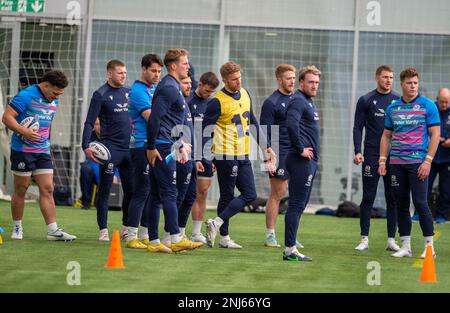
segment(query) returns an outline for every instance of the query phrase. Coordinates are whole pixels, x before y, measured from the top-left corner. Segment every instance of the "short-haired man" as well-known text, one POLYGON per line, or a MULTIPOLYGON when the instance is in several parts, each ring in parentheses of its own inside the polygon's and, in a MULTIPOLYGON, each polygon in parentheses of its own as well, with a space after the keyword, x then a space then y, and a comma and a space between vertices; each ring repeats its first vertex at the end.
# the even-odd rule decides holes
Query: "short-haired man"
POLYGON ((319 117, 317 110, 312 98, 316 96, 319 87, 321 72, 315 66, 311 65, 300 68, 299 74, 299 87, 289 103, 286 115, 286 123, 288 131, 290 143, 290 150, 286 158, 286 164, 290 179, 289 182, 289 203, 285 217, 285 249, 283 253, 283 260, 292 261, 311 261, 311 258, 298 252, 296 245, 296 241, 301 214, 302 214, 309 200, 315 175, 317 170, 317 164, 320 152, 320 140, 319 117))
POLYGON ((441 88, 438 93, 436 105, 437 105, 439 111, 441 126, 440 142, 434 158, 431 165, 428 188, 428 197, 430 200, 434 181, 437 175, 439 175, 437 206, 436 209, 435 222, 439 224, 445 223, 448 221, 446 215, 450 210, 450 90, 447 88, 441 88))
POLYGON ((131 130, 131 120, 128 108, 128 95, 130 91, 128 87, 125 87, 126 77, 126 66, 121 60, 109 60, 106 67, 107 73, 107 82, 93 93, 84 125, 82 141, 82 149, 87 157, 99 163, 89 146, 91 133, 96 119, 99 118, 101 126, 100 140, 109 150, 111 154, 111 160, 106 164, 100 164, 100 182, 96 198, 97 218, 97 222, 100 230, 99 237, 99 241, 109 241, 109 235, 107 226, 108 206, 108 201, 114 176, 115 168, 118 168, 124 195, 122 203, 122 237, 125 237, 127 228, 128 208, 132 196, 133 176, 133 168, 129 150, 131 130))
MULTIPOLYGON (((177 196, 178 222, 179 229, 182 236, 185 237, 185 230, 188 218, 194 201, 196 196, 196 174, 195 165, 192 156, 192 150, 189 159, 189 161, 183 164, 179 162, 176 163, 176 174, 177 196)), ((186 102, 191 93, 192 89, 192 81, 190 72, 188 72, 188 76, 180 80, 180 88, 186 102)), ((185 124, 191 136, 190 140, 193 150, 194 144, 194 133, 192 116, 188 106, 185 106, 186 115, 185 120, 185 124)), ((162 242, 166 247, 170 247, 171 243, 171 239, 170 234, 167 230, 167 225, 165 225, 165 233, 162 242)))
POLYGON ((33 176, 39 188, 39 203, 41 211, 48 229, 47 240, 58 240, 71 241, 77 238, 63 231, 56 223, 56 212, 53 194, 53 164, 50 152, 50 132, 53 119, 58 108, 58 99, 63 93, 68 84, 68 80, 63 72, 56 70, 52 70, 44 74, 40 83, 31 86, 21 91, 13 98, 3 114, 2 121, 13 132, 11 146, 11 169, 13 174, 14 188, 11 204, 12 215, 14 226, 11 237, 12 239, 23 240, 23 231, 22 222, 25 205, 25 195, 33 176), (25 119, 31 117, 39 121, 39 129, 28 128, 19 124, 25 119))
POLYGON ((131 118, 130 154, 133 165, 133 195, 129 207, 128 222, 127 224, 128 228, 126 242, 126 247, 138 249, 146 249, 149 244, 149 240, 147 224, 148 220, 148 211, 147 202, 150 191, 150 167, 146 155, 147 133, 147 122, 151 113, 152 99, 157 85, 159 81, 163 63, 160 57, 155 54, 145 54, 141 60, 141 75, 140 79, 135 81, 131 88, 131 92, 129 96, 129 110, 131 118))
MULTIPOLYGON (((353 138, 355 154, 354 161, 356 165, 362 164, 363 197, 360 206, 360 220, 361 242, 355 249, 361 251, 369 249, 369 234, 371 211, 376 197, 379 178, 378 170, 379 148, 381 136, 384 130, 385 114, 387 108, 391 103, 400 98, 399 94, 392 90, 393 80, 393 69, 388 65, 380 65, 375 72, 375 79, 377 83, 376 89, 360 97, 357 103, 354 122, 353 133, 353 138), (361 148, 362 134, 365 127, 364 148, 364 156, 361 148)), ((386 204, 387 208, 387 224, 388 240, 386 250, 391 251, 398 251, 399 247, 395 241, 395 235, 397 227, 397 212, 395 207, 395 203, 390 181, 389 166, 387 166, 388 175, 383 177, 386 204)))
MULTIPOLYGON (((295 85, 296 69, 293 65, 287 64, 279 64, 275 70, 275 74, 278 84, 278 89, 273 92, 264 102, 261 109, 260 120, 260 124, 267 127, 268 140, 273 147, 273 142, 278 142, 279 151, 278 166, 274 174, 269 176, 270 186, 270 194, 267 201, 265 214, 266 216, 266 237, 264 245, 270 247, 280 247, 276 239, 275 232, 275 227, 279 209, 280 202, 285 195, 287 190, 289 176, 286 167, 286 159, 289 149, 289 137, 286 125, 286 114, 287 106, 291 99, 294 91, 295 85), (278 138, 272 138, 272 125, 278 127, 278 138)), ((302 246, 298 241, 297 246, 302 246)))
MULTIPOLYGON (((212 100, 208 103, 204 119, 202 124, 205 131, 209 132, 207 128, 214 125, 214 133, 212 151, 214 158, 213 162, 216 168, 220 191, 220 197, 217 209, 218 217, 206 220, 207 242, 210 247, 214 246, 215 237, 220 228, 220 248, 239 249, 243 247, 231 239, 228 231, 229 219, 241 211, 244 207, 256 199, 255 182, 251 162, 249 158, 250 149, 249 145, 250 137, 249 126, 252 124, 256 126, 258 140, 260 134, 258 121, 253 113, 250 95, 241 85, 241 69, 239 64, 229 61, 221 66, 220 72, 225 85, 223 89, 217 93, 212 100), (240 196, 234 197, 235 186, 241 192, 240 196)), ((274 152, 269 146, 264 152, 268 155, 267 164, 273 172, 276 160, 274 152)))
MULTIPOLYGON (((214 173, 214 166, 210 160, 202 159, 200 157, 196 159, 197 179, 196 199, 192 206, 192 219, 193 223, 191 240, 195 242, 201 242, 206 244, 206 239, 201 232, 201 227, 206 209, 206 199, 208 194, 208 190, 211 184, 214 173)), ((201 76, 197 87, 187 101, 194 121, 194 131, 197 136, 198 134, 197 147, 200 151, 197 155, 201 157, 201 144, 202 124, 208 101, 221 82, 213 72, 204 72, 201 76)))
MULTIPOLYGON (((191 250, 199 247, 203 244, 194 243, 182 236, 178 224, 176 173, 176 162, 184 163, 188 162, 191 149, 189 136, 183 136, 172 131, 181 125, 185 125, 187 117, 186 110, 187 105, 180 89, 180 81, 188 76, 189 65, 188 60, 188 52, 184 49, 174 48, 167 51, 164 58, 164 64, 168 73, 160 82, 155 91, 150 118, 147 124, 147 156, 151 167, 151 188, 149 202, 157 198, 161 199, 165 218, 166 229, 170 234, 171 241, 170 250, 174 252, 185 250, 191 250), (171 153, 173 148, 176 153, 176 159, 167 158, 171 153)), ((164 252, 170 252, 163 250, 164 245, 160 242, 158 234, 159 214, 159 207, 150 205, 151 209, 149 213, 149 234, 150 244, 164 252)))
POLYGON ((412 257, 411 238, 410 194, 412 196, 414 207, 418 212, 425 243, 425 249, 422 255, 424 258, 427 244, 433 246, 433 239, 434 231, 432 215, 427 202, 428 177, 430 172, 430 167, 440 141, 440 123, 438 110, 435 104, 429 99, 419 94, 419 74, 415 68, 407 68, 400 73, 400 77, 402 92, 402 98, 388 106, 386 113, 385 128, 380 143, 379 174, 383 176, 387 174, 386 163, 388 156, 390 157, 391 182, 398 212, 398 220, 401 243, 401 248, 391 256, 398 257, 412 257))

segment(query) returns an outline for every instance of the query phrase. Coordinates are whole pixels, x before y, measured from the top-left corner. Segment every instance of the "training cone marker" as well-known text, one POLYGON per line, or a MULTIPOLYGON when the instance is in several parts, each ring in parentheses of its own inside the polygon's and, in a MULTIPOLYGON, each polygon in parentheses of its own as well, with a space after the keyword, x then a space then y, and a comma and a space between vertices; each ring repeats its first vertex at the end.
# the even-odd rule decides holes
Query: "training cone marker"
POLYGON ((108 262, 105 266, 105 267, 110 268, 126 268, 123 264, 123 260, 121 246, 119 231, 118 230, 114 230, 112 238, 112 241, 109 253, 108 262))
POLYGON ((431 245, 427 245, 425 258, 423 263, 422 270, 419 281, 422 282, 437 283, 435 268, 433 253, 432 249, 433 250, 431 245))

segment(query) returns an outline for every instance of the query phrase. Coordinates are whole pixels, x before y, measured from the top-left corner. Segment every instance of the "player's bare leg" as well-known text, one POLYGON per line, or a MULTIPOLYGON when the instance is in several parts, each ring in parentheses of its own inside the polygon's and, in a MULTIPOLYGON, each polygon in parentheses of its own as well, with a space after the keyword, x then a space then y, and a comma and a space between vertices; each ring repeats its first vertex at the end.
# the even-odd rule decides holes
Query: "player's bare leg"
POLYGON ((276 240, 275 233, 275 228, 277 217, 279 213, 279 206, 282 199, 285 196, 287 188, 288 182, 289 181, 276 178, 269 179, 270 183, 271 189, 268 201, 267 200, 265 215, 266 213, 266 236, 265 245, 271 247, 281 247, 276 240))

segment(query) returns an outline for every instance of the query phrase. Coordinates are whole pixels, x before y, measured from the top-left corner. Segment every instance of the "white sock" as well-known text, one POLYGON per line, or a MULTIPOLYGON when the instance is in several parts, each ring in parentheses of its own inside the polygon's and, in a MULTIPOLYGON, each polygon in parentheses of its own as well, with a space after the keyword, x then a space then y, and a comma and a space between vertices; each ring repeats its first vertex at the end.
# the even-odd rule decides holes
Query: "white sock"
POLYGON ((192 235, 199 235, 201 232, 202 221, 200 220, 201 221, 196 220, 198 221, 193 221, 193 224, 192 235))
POLYGON ((410 250, 411 250, 411 236, 402 236, 400 237, 402 248, 404 248, 410 250))
POLYGON ((361 236, 361 241, 364 242, 368 243, 369 241, 369 237, 367 236, 361 236))
POLYGON ((395 243, 395 238, 389 237, 388 238, 388 243, 391 244, 395 243))
POLYGON ((434 243, 434 236, 424 236, 425 246, 425 247, 429 244, 431 244, 432 247, 434 243))
POLYGON ((219 228, 223 225, 224 221, 219 217, 215 217, 217 218, 214 218, 214 222, 215 221, 218 228, 219 228))
POLYGON ((164 232, 163 242, 164 240, 164 242, 168 241, 172 240, 171 239, 170 240, 171 236, 169 232, 164 232))
POLYGON ((183 237, 182 237, 181 233, 177 233, 177 234, 170 235, 171 242, 173 243, 177 243, 181 241, 183 237))
POLYGON ((127 233, 126 240, 129 241, 130 241, 136 238, 137 236, 138 228, 136 227, 127 227, 127 233))
POLYGON ((275 229, 272 229, 266 228, 266 238, 270 236, 271 235, 275 236, 275 229))
POLYGON ((231 240, 230 236, 228 235, 224 236, 220 235, 220 241, 227 241, 231 240))
POLYGON ((185 236, 185 228, 181 227, 179 227, 181 235, 181 236, 185 236))
POLYGON ((148 239, 149 237, 148 232, 148 228, 143 226, 139 226, 138 229, 138 236, 139 240, 141 240, 148 239))
POLYGON ((291 254, 295 251, 297 250, 295 245, 291 247, 285 247, 285 251, 286 255, 290 255, 291 254))
POLYGON ((23 228, 22 227, 22 220, 13 220, 14 226, 15 227, 23 228))
POLYGON ((55 232, 58 228, 57 223, 55 222, 53 223, 51 223, 47 225, 48 229, 48 232, 51 233, 55 232))
POLYGON ((161 243, 159 237, 158 239, 152 240, 150 242, 151 245, 159 245, 161 243))

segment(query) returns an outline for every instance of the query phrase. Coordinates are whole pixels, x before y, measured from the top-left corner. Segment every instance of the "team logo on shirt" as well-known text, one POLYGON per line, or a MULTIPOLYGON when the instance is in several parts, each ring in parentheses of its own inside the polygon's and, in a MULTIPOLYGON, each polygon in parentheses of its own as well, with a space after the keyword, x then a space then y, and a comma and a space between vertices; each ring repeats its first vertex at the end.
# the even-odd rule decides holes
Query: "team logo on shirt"
POLYGON ((373 104, 376 105, 377 104, 377 100, 373 100, 373 104))
POLYGON ((307 183, 306 181, 305 186, 310 187, 312 183, 312 180, 313 176, 314 175, 310 174, 307 179, 307 183))
POLYGON ((113 96, 111 94, 109 97, 111 101, 113 100, 113 96))
POLYGON ((238 167, 239 166, 235 165, 232 167, 232 171, 230 176, 233 177, 237 177, 238 167))
POLYGON ((314 112, 314 120, 317 120, 315 121, 319 120, 319 117, 317 112, 314 112))
POLYGON ((197 107, 198 106, 194 104, 193 107, 195 111, 197 107))
POLYGON ((413 111, 419 111, 420 109, 420 105, 415 105, 414 104, 413 111))
POLYGON ((391 175, 391 185, 392 187, 396 187, 400 186, 397 180, 397 179, 396 175, 391 175))
POLYGON ((313 106, 311 102, 308 102, 309 105, 312 109, 313 106))
POLYGON ((367 177, 373 177, 372 173, 371 172, 371 167, 368 165, 366 165, 364 169, 364 176, 367 177))
POLYGON ((284 108, 286 105, 284 102, 280 104, 283 106, 284 108))

